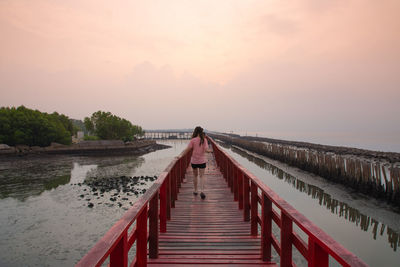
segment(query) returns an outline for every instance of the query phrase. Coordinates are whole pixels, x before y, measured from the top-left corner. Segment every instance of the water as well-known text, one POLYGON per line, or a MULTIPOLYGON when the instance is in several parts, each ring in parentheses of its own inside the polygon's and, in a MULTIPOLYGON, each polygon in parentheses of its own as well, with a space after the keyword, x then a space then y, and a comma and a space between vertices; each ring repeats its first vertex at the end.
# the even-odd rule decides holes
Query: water
MULTIPOLYGON (((125 176, 150 176, 157 175, 187 146, 187 141, 164 141, 160 143, 172 145, 170 149, 157 151, 141 156, 91 157, 57 156, 38 158, 24 158, 12 161, 0 161, 0 266, 73 266, 106 232, 124 213, 130 206, 129 202, 134 202, 136 197, 132 196, 119 207, 109 201, 110 193, 99 199, 87 191, 89 187, 76 185, 86 179, 125 176), (87 208, 88 198, 95 204, 93 208, 87 208)), ((257 176, 282 197, 331 236, 371 266, 397 266, 400 261, 399 235, 400 231, 400 216, 397 210, 393 210, 385 204, 350 191, 342 186, 333 184, 313 175, 238 149, 227 147, 226 150, 239 162, 257 176)), ((300 256, 295 255, 296 265, 305 266, 300 256)), ((152 184, 147 182, 140 187, 147 188, 152 184)))
MULTIPOLYGON (((86 185, 78 186, 86 179, 107 177, 132 176, 154 176, 163 171, 172 160, 176 156, 186 147, 187 141, 165 141, 159 142, 173 147, 140 156, 87 157, 69 156, 52 156, 37 158, 23 158, 11 161, 1 160, 0 166, 0 266, 72 266, 84 256, 87 252, 126 211, 138 197, 128 195, 129 201, 121 201, 123 205, 119 207, 109 199, 114 192, 105 193, 104 197, 94 196, 86 185), (88 208, 86 199, 95 204, 93 208, 88 208), (84 198, 79 197, 84 194, 84 198)), ((145 182, 139 187, 148 188, 152 182, 145 182)))
MULTIPOLYGON (((355 193, 340 185, 333 184, 319 177, 252 153, 239 149, 226 146, 224 149, 241 164, 260 179, 300 212, 349 250, 359 257, 370 266, 399 266, 400 260, 400 211, 367 196, 355 193)), ((298 252, 294 257, 298 266, 307 266, 298 252)))

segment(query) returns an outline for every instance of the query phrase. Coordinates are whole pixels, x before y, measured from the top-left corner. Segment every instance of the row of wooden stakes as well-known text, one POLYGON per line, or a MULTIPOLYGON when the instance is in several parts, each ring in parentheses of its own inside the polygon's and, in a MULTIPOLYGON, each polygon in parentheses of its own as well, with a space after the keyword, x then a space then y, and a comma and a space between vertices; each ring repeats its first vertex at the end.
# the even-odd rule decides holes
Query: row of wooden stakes
POLYGON ((360 192, 371 195, 377 198, 384 198, 389 202, 400 207, 400 168, 386 162, 374 161, 350 155, 340 155, 330 152, 316 151, 305 148, 279 144, 262 142, 250 141, 223 135, 214 135, 213 137, 231 145, 235 145, 256 153, 288 164, 313 173, 327 179, 347 185, 360 192))
MULTIPOLYGON (((376 240, 378 234, 381 236, 386 235, 391 248, 395 251, 400 247, 400 237, 398 233, 389 227, 369 216, 362 213, 357 209, 350 206, 346 203, 331 197, 331 195, 327 193, 322 189, 314 185, 305 182, 285 172, 281 169, 267 162, 262 159, 250 154, 244 150, 236 147, 232 147, 232 151, 239 154, 254 163, 261 168, 269 170, 274 175, 278 178, 290 184, 299 191, 306 194, 314 199, 317 199, 320 205, 325 207, 333 213, 353 223, 364 231, 368 232, 372 226, 373 239, 376 240)), ((223 143, 222 145, 226 147, 223 143)))

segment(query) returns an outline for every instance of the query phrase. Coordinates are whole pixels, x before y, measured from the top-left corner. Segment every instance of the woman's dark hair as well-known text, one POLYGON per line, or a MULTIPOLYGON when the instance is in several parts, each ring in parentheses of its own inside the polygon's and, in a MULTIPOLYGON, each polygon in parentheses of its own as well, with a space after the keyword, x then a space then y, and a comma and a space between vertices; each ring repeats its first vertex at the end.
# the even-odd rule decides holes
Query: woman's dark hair
POLYGON ((192 136, 192 138, 194 138, 198 136, 200 137, 200 145, 199 143, 200 147, 204 142, 204 135, 203 128, 199 126, 197 126, 194 130, 192 136))

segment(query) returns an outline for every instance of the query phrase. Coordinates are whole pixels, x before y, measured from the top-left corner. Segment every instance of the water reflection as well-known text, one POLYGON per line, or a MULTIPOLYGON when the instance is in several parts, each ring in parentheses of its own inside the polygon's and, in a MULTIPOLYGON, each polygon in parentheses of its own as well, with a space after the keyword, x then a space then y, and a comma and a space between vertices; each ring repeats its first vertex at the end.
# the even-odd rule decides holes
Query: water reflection
POLYGON ((54 157, 28 158, 10 159, 2 159, 0 162, 0 199, 11 197, 24 201, 29 196, 39 195, 46 190, 50 190, 70 182, 72 163, 71 159, 63 157, 54 157))
POLYGON ((261 168, 267 170, 273 174, 273 175, 291 185, 299 191, 305 193, 313 199, 318 200, 319 205, 327 208, 330 212, 355 224, 362 230, 368 232, 372 227, 372 236, 375 241, 378 234, 382 237, 386 231, 388 242, 393 250, 396 251, 400 243, 399 233, 382 223, 371 217, 362 213, 357 209, 352 207, 346 203, 333 198, 322 189, 314 185, 306 183, 303 181, 285 172, 281 169, 267 162, 262 159, 252 155, 243 150, 233 147, 228 146, 222 143, 219 143, 222 147, 229 148, 234 152, 254 163, 261 168))
POLYGON ((12 159, 1 159, 0 164, 0 199, 11 197, 21 201, 25 201, 27 197, 41 195, 44 191, 54 189, 61 185, 65 185, 71 182, 71 174, 76 164, 84 166, 94 166, 86 174, 85 179, 99 179, 111 177, 127 176, 131 176, 134 170, 140 167, 145 161, 143 157, 133 156, 115 156, 111 157, 105 156, 93 156, 89 157, 71 156, 56 155, 54 156, 32 157, 12 159))
POLYGON ((105 158, 101 161, 97 161, 98 167, 90 170, 87 174, 85 180, 90 181, 88 180, 96 179, 96 180, 113 177, 128 176, 132 176, 134 170, 140 167, 145 161, 143 157, 129 157, 125 156, 120 158, 105 158))
POLYGON ((61 185, 64 185, 69 183, 71 179, 71 176, 69 175, 63 175, 65 176, 56 177, 55 179, 48 182, 44 184, 44 186, 45 190, 49 190, 54 189, 61 185))

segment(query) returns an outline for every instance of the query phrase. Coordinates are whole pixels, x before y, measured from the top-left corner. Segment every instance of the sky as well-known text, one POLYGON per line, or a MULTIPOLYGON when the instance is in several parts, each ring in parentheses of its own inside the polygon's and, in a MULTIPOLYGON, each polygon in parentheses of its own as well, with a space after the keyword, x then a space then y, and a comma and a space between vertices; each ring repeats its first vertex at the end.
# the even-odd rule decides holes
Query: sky
POLYGON ((75 0, 0 0, 0 106, 24 106, 46 112, 59 112, 76 119, 83 119, 98 110, 109 111, 147 129, 190 128, 200 125, 209 130, 243 133, 257 132, 276 138, 348 145, 372 145, 379 149, 400 151, 400 18, 400 1, 396 0, 247 0, 191 1, 75 0))

